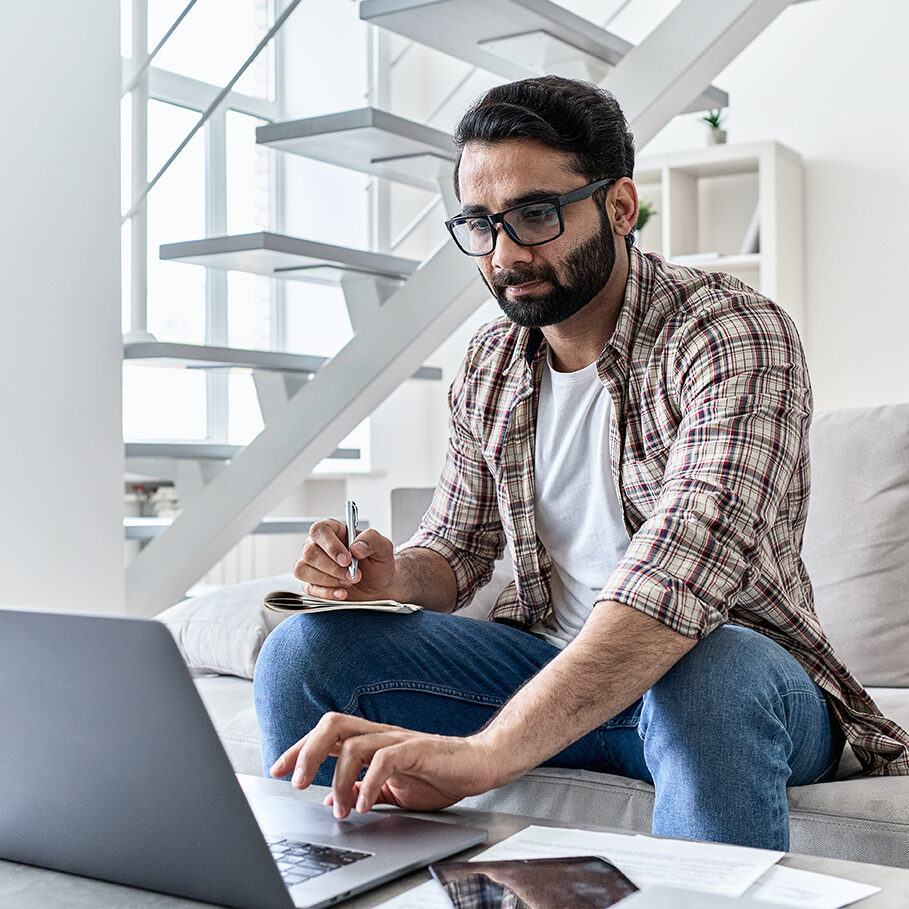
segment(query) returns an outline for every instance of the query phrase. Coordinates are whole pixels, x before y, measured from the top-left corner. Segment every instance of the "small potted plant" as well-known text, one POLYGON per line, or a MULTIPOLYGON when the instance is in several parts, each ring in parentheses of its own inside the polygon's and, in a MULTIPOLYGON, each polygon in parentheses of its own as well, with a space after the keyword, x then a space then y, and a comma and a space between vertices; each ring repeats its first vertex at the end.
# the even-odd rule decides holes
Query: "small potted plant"
POLYGON ((639 211, 638 216, 633 229, 637 236, 651 217, 657 214, 655 207, 650 201, 641 201, 639 205, 639 211))
POLYGON ((709 144, 723 144, 726 142, 727 134, 726 130, 722 128, 723 111, 719 109, 714 109, 699 119, 709 126, 708 141, 709 144))

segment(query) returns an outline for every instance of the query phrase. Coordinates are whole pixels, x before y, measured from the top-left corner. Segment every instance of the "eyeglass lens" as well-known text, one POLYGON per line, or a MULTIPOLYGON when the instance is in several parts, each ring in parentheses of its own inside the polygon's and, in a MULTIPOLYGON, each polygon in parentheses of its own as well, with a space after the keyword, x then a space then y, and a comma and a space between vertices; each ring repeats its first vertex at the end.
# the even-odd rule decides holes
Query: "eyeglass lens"
MULTIPOLYGON (((558 236, 561 230, 558 207, 553 201, 527 204, 507 212, 502 219, 512 237, 520 243, 531 245, 546 242, 558 236)), ((475 217, 455 221, 452 226, 458 242, 462 248, 474 255, 486 255, 494 248, 493 227, 485 217, 475 217)))

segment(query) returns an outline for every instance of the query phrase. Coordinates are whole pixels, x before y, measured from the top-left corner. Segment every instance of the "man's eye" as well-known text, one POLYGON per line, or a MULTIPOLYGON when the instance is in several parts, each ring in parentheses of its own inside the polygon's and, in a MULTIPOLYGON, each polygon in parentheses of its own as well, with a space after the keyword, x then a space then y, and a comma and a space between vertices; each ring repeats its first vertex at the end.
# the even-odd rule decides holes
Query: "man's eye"
POLYGON ((539 224, 547 222, 553 219, 556 215, 556 211, 554 206, 550 204, 543 204, 530 206, 520 209, 519 214, 521 220, 528 224, 539 224))
POLYGON ((474 219, 466 222, 466 226, 469 231, 473 233, 488 233, 490 228, 489 222, 484 219, 474 219))

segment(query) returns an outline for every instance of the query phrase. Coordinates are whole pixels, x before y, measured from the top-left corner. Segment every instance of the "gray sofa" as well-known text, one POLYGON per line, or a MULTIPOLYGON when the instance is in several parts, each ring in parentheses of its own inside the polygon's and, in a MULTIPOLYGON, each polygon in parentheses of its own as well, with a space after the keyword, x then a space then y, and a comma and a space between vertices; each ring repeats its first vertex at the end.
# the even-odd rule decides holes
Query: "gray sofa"
MULTIPOLYGON (((883 713, 906 728, 909 724, 909 404, 818 413, 811 430, 812 492, 803 556, 814 584, 817 611, 834 646, 872 694, 883 713)), ((282 617, 266 612, 260 605, 266 591, 296 583, 289 574, 235 585, 182 602, 158 616, 169 626, 197 679, 197 684, 237 772, 262 773, 250 680, 261 642, 282 617)), ((836 781, 790 789, 791 850, 807 854, 909 867, 909 777, 861 777, 858 762, 847 746, 836 781)), ((601 825, 649 833, 654 789, 644 783, 602 773, 539 768, 513 784, 464 802, 471 806, 561 820, 580 825, 601 825)), ((400 543, 415 528, 432 490, 395 490, 392 499, 392 538, 400 543)), ((482 617, 509 576, 504 564, 467 611, 475 618, 482 617)))

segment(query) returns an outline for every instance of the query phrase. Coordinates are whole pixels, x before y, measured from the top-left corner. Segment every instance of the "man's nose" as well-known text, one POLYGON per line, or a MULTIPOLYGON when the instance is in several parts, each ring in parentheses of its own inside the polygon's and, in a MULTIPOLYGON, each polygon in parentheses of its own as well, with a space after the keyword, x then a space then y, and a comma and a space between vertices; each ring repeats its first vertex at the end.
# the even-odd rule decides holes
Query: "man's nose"
POLYGON ((492 253, 491 263, 494 268, 509 270, 517 263, 527 263, 531 261, 533 256, 532 249, 515 242, 501 225, 496 225, 497 233, 495 248, 492 253))

